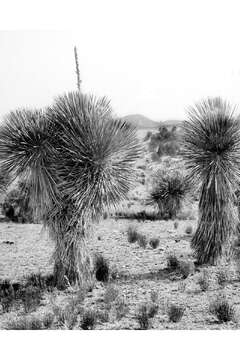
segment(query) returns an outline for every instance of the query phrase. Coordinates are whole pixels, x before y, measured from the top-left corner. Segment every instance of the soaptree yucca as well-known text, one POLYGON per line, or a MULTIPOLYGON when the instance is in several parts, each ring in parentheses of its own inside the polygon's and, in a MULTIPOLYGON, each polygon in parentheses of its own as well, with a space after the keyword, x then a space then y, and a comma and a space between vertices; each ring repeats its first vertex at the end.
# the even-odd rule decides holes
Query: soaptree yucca
POLYGON ((185 176, 182 172, 175 170, 168 171, 160 169, 154 174, 153 185, 151 190, 148 202, 150 204, 157 204, 159 211, 159 217, 169 219, 174 219, 177 215, 177 214, 181 209, 183 202, 190 190, 190 185, 185 176))
POLYGON ((234 116, 234 109, 226 102, 218 98, 210 98, 199 102, 196 106, 189 109, 188 115, 189 119, 184 122, 183 153, 187 167, 190 171, 192 179, 200 184, 199 218, 198 222, 198 226, 192 241, 192 247, 199 263, 216 263, 217 259, 222 255, 224 250, 229 246, 231 237, 236 227, 236 214, 234 204, 236 187, 239 182, 240 176, 240 125, 238 120, 234 116))
POLYGON ((87 249, 86 240, 89 235, 92 221, 97 220, 106 209, 117 205, 120 200, 126 197, 134 178, 133 164, 138 157, 141 150, 134 129, 123 121, 113 118, 112 110, 106 98, 97 98, 75 92, 57 98, 52 106, 45 111, 37 111, 21 110, 10 113, 0 128, 0 155, 3 170, 13 178, 20 177, 27 181, 31 189, 31 199, 55 243, 55 251, 54 255, 55 265, 54 271, 57 279, 58 286, 62 286, 67 279, 70 283, 77 283, 81 286, 88 284, 91 279, 91 262, 87 249))

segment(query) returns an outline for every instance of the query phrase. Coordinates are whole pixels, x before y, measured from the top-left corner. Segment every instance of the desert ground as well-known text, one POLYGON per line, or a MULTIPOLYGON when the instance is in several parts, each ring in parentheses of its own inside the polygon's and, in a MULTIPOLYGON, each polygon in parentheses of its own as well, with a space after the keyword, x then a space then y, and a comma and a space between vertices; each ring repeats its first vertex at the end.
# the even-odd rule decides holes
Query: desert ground
MULTIPOLYGON (((139 182, 137 187, 130 193, 129 200, 121 204, 118 213, 112 214, 94 225, 93 234, 88 243, 89 248, 92 254, 102 254, 108 261, 112 276, 107 282, 95 281, 92 291, 88 292, 85 297, 79 300, 79 319, 84 311, 95 310, 105 315, 97 319, 94 329, 127 329, 131 330, 140 328, 137 314, 141 305, 154 303, 157 309, 156 313, 150 320, 148 329, 234 329, 239 328, 240 315, 240 280, 236 265, 233 261, 225 257, 218 266, 195 266, 190 242, 197 225, 197 202, 186 202, 182 211, 176 220, 134 220, 126 219, 124 215, 138 212, 147 208, 145 201, 148 191, 148 180, 155 169, 164 163, 152 163, 148 153, 137 165, 140 175, 143 171, 146 179, 144 184, 139 182), (235 309, 235 320, 221 323, 209 310, 210 303, 218 296, 223 294, 235 309), (178 260, 190 264, 190 269, 186 275, 168 267, 168 258, 170 254, 174 254, 178 260), (129 243, 127 233, 129 226, 134 226, 140 234, 145 235, 146 244, 129 243), (185 310, 179 322, 169 321, 168 309, 171 304, 182 306, 185 310), (209 276, 209 283, 206 289, 202 290, 199 284, 199 278, 206 270, 209 276), (223 283, 219 284, 216 275, 220 268, 228 274, 228 279, 223 283), (159 244, 155 250, 149 245, 152 238, 159 239, 159 244), (119 316, 119 303, 124 304, 122 312, 119 316)), ((41 224, 18 224, 10 222, 0 222, 0 277, 2 281, 7 279, 13 282, 20 282, 25 278, 33 273, 50 274, 53 267, 52 255, 54 246, 41 224)), ((10 320, 25 316, 42 316, 51 312, 54 304, 63 307, 79 294, 78 290, 71 287, 63 291, 53 289, 42 294, 41 302, 37 309, 26 314, 22 308, 14 308, 9 311, 0 310, 0 328, 5 329, 10 320)), ((172 166, 181 165, 181 158, 171 162, 172 166)), ((72 328, 81 329, 77 323, 72 328)), ((146 131, 139 134, 142 138, 146 131)), ((62 328, 70 328, 65 324, 62 328)))

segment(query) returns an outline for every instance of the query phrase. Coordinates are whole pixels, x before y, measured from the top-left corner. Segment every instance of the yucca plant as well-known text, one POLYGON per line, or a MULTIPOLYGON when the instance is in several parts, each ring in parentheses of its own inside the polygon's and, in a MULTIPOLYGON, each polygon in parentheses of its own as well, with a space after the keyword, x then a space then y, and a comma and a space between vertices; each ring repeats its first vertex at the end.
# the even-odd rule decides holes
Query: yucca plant
POLYGON ((48 229, 51 237, 55 242, 55 251, 54 255, 55 265, 54 270, 59 288, 67 282, 77 283, 81 286, 89 283, 92 273, 91 259, 88 254, 86 240, 89 235, 92 221, 98 220, 106 208, 116 207, 119 201, 126 198, 134 179, 133 164, 140 154, 141 149, 134 129, 129 125, 118 119, 114 119, 109 101, 105 98, 96 99, 95 97, 73 92, 57 98, 52 106, 44 111, 18 110, 9 114, 0 128, 0 155, 3 171, 13 179, 17 177, 27 180, 31 190, 31 199, 34 206, 43 219, 44 224, 48 229))
POLYGON ((240 125, 238 120, 234 116, 234 109, 231 105, 219 98, 209 98, 198 103, 188 111, 188 121, 184 121, 183 152, 187 168, 190 170, 190 175, 200 186, 199 216, 198 227, 192 239, 192 247, 199 263, 209 263, 214 264, 226 249, 230 241, 232 234, 236 227, 237 218, 234 205, 236 187, 240 179, 240 125))
POLYGON ((155 173, 153 182, 153 186, 148 200, 148 204, 157 204, 159 211, 159 216, 162 218, 171 219, 175 218, 182 206, 183 202, 187 195, 189 191, 190 187, 189 183, 186 179, 185 175, 176 170, 168 171, 168 172, 160 169, 155 173))

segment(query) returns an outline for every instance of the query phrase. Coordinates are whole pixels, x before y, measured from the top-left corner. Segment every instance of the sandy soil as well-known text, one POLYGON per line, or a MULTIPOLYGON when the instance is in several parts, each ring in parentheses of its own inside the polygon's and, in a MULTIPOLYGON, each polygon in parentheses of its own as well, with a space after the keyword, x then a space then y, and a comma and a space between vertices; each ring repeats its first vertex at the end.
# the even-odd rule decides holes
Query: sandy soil
MULTIPOLYGON (((224 292, 231 303, 235 305, 237 315, 240 309, 240 284, 235 278, 231 265, 226 265, 232 273, 232 277, 223 291, 215 280, 216 267, 209 268, 211 275, 211 284, 209 290, 205 292, 200 291, 197 279, 202 269, 198 269, 186 279, 182 280, 166 271, 166 258, 169 253, 176 253, 179 258, 193 260, 189 244, 191 236, 185 234, 186 225, 196 226, 196 220, 179 221, 179 228, 174 230, 173 221, 153 221, 139 222, 135 221, 107 219, 95 226, 94 235, 89 244, 92 252, 100 252, 109 260, 112 267, 116 268, 120 278, 114 281, 114 285, 118 290, 120 295, 124 297, 129 307, 129 311, 124 318, 118 321, 113 309, 109 310, 110 318, 107 323, 97 325, 97 329, 137 329, 138 325, 135 316, 138 306, 145 302, 149 302, 151 291, 157 291, 158 297, 159 311, 152 323, 152 329, 206 329, 239 328, 238 323, 231 322, 224 325, 216 322, 208 310, 209 304, 218 294, 224 292), (146 249, 141 248, 138 244, 128 244, 126 230, 130 223, 135 223, 139 231, 147 236, 148 241, 152 236, 160 238, 160 246, 154 250, 148 245, 146 249), (167 303, 172 303, 185 305, 186 309, 182 320, 175 324, 169 322, 166 312, 167 303), (181 286, 185 283, 185 289, 181 286)), ((40 225, 21 225, 9 223, 0 223, 0 277, 16 280, 27 274, 40 271, 44 273, 51 271, 52 267, 51 257, 53 245, 42 230, 40 225), (15 243, 6 245, 5 241, 10 241, 15 243)), ((88 294, 84 302, 84 308, 106 308, 103 300, 107 285, 97 283, 92 292, 88 294)), ((11 314, 0 314, 0 327, 11 314)), ((45 305, 41 306, 41 311, 49 308, 46 294, 45 305)), ((56 293, 61 298, 68 298, 69 293, 56 293)))

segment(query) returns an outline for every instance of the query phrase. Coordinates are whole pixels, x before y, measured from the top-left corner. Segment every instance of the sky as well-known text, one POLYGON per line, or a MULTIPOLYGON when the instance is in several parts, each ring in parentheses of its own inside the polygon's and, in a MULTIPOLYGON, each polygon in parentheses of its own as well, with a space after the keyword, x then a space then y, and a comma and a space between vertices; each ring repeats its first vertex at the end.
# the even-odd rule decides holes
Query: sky
POLYGON ((68 91, 76 90, 76 79, 73 47, 77 45, 82 86, 82 91, 100 96, 107 96, 111 101, 114 111, 120 116, 131 114, 142 114, 154 120, 179 119, 185 118, 187 108, 206 96, 221 96, 237 106, 240 102, 240 31, 239 10, 238 1, 185 0, 149 1, 80 1, 78 9, 70 6, 66 8, 59 6, 57 11, 49 6, 49 11, 44 13, 42 8, 28 7, 44 21, 45 28, 35 29, 33 17, 27 16, 31 21, 28 29, 21 26, 13 30, 1 29, 0 37, 0 119, 11 110, 22 107, 40 107, 50 105, 56 96, 68 91), (51 11, 55 11, 55 16, 51 16, 51 11), (66 28, 62 25, 67 21, 66 28))

